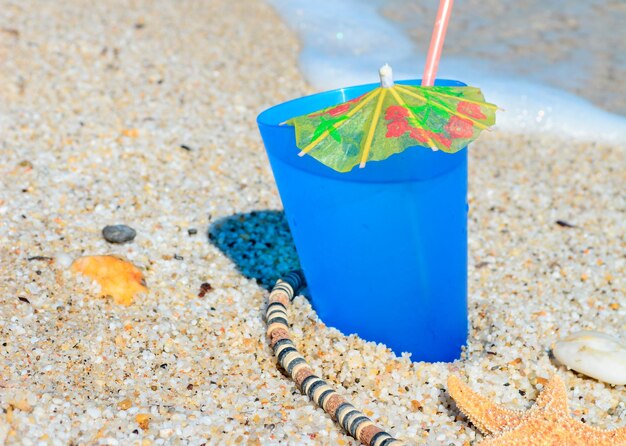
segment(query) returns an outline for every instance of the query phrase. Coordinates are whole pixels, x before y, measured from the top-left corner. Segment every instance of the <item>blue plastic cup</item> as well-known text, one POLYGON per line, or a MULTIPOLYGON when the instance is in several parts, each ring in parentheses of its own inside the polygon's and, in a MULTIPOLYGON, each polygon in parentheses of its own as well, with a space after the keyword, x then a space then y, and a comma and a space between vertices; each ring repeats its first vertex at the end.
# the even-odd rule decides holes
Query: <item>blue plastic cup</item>
MULTIPOLYGON (((293 127, 280 124, 291 118, 352 99, 376 87, 372 84, 320 93, 283 103, 263 111, 257 120, 309 290, 312 304, 322 321, 346 334, 355 333, 366 340, 384 343, 396 353, 410 352, 414 361, 450 361, 458 359, 468 334, 467 300, 467 148, 452 155, 417 146, 379 162, 369 162, 364 169, 356 168, 347 173, 338 173, 309 156, 299 157, 293 127)), ((463 86, 461 82, 440 80, 435 85, 463 86)), ((420 80, 399 82, 419 86, 420 80)))

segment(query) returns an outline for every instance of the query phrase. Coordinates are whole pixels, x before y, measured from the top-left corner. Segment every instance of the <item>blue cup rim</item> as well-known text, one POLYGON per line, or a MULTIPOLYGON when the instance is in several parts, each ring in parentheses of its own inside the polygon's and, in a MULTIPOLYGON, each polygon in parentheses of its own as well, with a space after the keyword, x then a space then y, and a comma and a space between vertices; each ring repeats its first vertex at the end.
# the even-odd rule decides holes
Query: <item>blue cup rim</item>
MULTIPOLYGON (((324 91, 291 99, 269 107, 262 111, 257 117, 257 124, 272 127, 283 127, 282 123, 286 120, 296 116, 292 116, 280 122, 275 123, 267 118, 275 109, 293 104, 302 101, 304 102, 310 100, 311 98, 326 95, 335 95, 339 94, 344 96, 344 100, 348 100, 350 91, 361 89, 372 89, 381 86, 379 82, 362 84, 324 91)), ((450 79, 437 79, 435 84, 444 83, 448 86, 468 86, 464 82, 450 79)), ((407 79, 405 80, 393 81, 398 84, 409 85, 421 85, 421 79, 407 79)), ((308 113, 304 111, 302 114, 308 113)))
MULTIPOLYGON (((340 181, 372 183, 391 183, 423 180, 444 174, 465 161, 467 157, 467 149, 465 148, 453 154, 435 151, 430 148, 417 145, 392 156, 382 161, 370 161, 364 169, 355 168, 348 172, 337 172, 311 157, 297 157, 294 127, 282 123, 294 117, 309 113, 347 101, 380 86, 380 83, 368 83, 313 94, 289 100, 266 109, 257 116, 257 123, 265 144, 265 148, 272 164, 280 162, 307 173, 340 181)), ((434 85, 457 86, 467 86, 461 81, 438 79, 434 85)), ((395 83, 407 85, 421 85, 421 80, 403 80, 395 83)))

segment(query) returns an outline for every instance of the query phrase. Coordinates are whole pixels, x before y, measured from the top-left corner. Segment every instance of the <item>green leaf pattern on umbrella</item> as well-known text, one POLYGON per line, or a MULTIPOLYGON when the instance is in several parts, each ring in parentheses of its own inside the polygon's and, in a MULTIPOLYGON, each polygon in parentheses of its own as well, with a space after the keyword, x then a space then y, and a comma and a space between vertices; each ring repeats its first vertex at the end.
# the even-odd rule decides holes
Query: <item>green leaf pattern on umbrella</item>
POLYGON ((321 115, 319 124, 313 133, 312 140, 314 140, 321 136, 324 132, 328 131, 330 136, 337 142, 341 142, 341 136, 335 127, 335 124, 349 118, 346 116, 342 116, 335 118, 327 118, 321 115))
POLYGON ((479 133, 495 123, 496 106, 485 102, 480 89, 473 87, 419 87, 396 84, 391 87, 377 88, 364 95, 350 101, 310 114, 291 119, 287 123, 295 126, 297 146, 302 150, 301 154, 307 153, 324 164, 340 172, 350 171, 357 163, 363 166, 365 162, 381 160, 414 146, 424 146, 450 153, 456 152, 478 137, 479 133), (360 141, 360 150, 355 150, 354 140, 360 141))

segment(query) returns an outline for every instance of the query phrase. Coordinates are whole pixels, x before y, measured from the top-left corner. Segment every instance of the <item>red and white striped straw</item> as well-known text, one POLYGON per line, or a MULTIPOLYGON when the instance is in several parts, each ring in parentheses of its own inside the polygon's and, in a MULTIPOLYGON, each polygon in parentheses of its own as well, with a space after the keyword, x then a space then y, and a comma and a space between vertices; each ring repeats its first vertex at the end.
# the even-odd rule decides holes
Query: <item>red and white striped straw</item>
POLYGON ((442 51, 451 11, 453 6, 454 0, 440 0, 440 3, 432 35, 428 54, 424 72, 422 79, 422 86, 432 86, 434 83, 442 51))

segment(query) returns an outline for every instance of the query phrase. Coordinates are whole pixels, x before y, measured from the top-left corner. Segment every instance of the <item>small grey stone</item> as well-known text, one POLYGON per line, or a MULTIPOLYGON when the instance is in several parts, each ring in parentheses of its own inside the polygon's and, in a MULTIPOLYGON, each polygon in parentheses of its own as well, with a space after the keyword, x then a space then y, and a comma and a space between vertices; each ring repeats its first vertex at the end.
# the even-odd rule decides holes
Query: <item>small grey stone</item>
POLYGON ((103 236, 105 240, 111 243, 123 243, 132 241, 136 235, 136 231, 132 228, 126 225, 119 224, 121 225, 109 225, 104 227, 102 231, 103 236))

